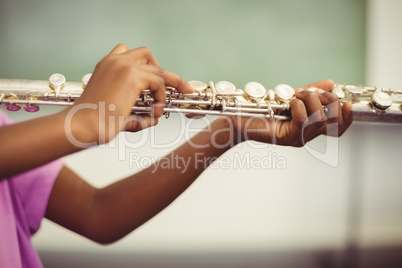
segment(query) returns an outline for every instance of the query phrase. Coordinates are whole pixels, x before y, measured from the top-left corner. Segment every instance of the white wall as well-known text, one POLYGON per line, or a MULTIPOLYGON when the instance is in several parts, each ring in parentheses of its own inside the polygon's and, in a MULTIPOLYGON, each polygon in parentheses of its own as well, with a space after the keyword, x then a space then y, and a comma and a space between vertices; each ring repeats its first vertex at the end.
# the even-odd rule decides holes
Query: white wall
POLYGON ((394 88, 402 90, 402 82, 401 78, 402 70, 402 35, 401 30, 402 20, 399 12, 402 7, 402 2, 398 0, 368 0, 367 21, 368 30, 367 41, 367 62, 366 79, 368 84, 394 88))
MULTIPOLYGON (((358 167, 364 179, 361 186, 364 193, 363 197, 362 222, 362 245, 402 244, 402 212, 401 208, 402 200, 400 192, 402 185, 402 177, 400 173, 400 154, 402 147, 401 135, 402 129, 401 125, 383 125, 375 126, 363 125, 360 133, 364 143, 363 151, 357 154, 361 161, 358 167)), ((398 0, 368 0, 367 24, 368 28, 367 37, 367 63, 366 76, 367 84, 384 87, 390 87, 395 89, 402 90, 402 33, 400 28, 402 21, 400 14, 402 7, 402 2, 398 0)))

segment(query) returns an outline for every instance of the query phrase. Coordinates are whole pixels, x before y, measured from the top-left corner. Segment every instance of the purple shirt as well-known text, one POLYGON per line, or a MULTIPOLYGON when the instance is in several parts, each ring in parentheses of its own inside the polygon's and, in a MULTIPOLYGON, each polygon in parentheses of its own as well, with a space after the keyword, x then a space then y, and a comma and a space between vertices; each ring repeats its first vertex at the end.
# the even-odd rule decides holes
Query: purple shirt
MULTIPOLYGON (((34 267, 32 268, 43 267, 38 255, 32 245, 31 240, 31 236, 39 229, 41 221, 44 216, 46 209, 48 200, 54 183, 63 165, 61 161, 57 160, 23 173, 11 177, 6 179, 0 179, 0 267, 5 268, 34 267)), ((0 110, 0 127, 7 125, 12 123, 3 111, 0 110)), ((2 151, 0 147, 0 153, 7 153, 2 151)))

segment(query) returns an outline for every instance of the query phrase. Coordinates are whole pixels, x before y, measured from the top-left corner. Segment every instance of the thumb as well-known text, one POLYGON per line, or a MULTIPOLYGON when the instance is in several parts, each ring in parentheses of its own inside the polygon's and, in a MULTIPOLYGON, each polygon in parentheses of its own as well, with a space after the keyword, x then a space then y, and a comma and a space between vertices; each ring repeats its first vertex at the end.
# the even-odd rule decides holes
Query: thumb
POLYGON ((149 116, 150 115, 130 115, 126 120, 124 128, 125 131, 134 132, 140 131, 149 127, 150 127, 154 126, 158 124, 158 118, 149 116))

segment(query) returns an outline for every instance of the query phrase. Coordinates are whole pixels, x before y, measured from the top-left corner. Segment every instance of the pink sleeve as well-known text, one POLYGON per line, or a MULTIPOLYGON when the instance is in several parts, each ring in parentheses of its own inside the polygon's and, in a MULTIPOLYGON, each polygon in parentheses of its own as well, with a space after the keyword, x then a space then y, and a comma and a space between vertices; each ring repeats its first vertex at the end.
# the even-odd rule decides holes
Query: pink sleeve
MULTIPOLYGON (((10 178, 11 183, 13 184, 18 194, 31 235, 35 233, 39 229, 41 221, 45 214, 49 197, 55 181, 61 169, 64 165, 62 161, 56 160, 23 173, 14 176, 10 178)), ((12 120, 7 115, 7 114, 0 109, 0 127, 3 126, 13 124, 12 120)), ((46 152, 37 152, 41 154, 46 152)))
POLYGON ((54 161, 15 176, 11 178, 20 198, 26 217, 26 219, 32 236, 40 227, 41 221, 45 214, 48 202, 54 183, 61 169, 64 165, 62 161, 58 160, 54 161))
POLYGON ((12 121, 2 109, 0 109, 0 127, 2 126, 9 125, 13 123, 12 121))

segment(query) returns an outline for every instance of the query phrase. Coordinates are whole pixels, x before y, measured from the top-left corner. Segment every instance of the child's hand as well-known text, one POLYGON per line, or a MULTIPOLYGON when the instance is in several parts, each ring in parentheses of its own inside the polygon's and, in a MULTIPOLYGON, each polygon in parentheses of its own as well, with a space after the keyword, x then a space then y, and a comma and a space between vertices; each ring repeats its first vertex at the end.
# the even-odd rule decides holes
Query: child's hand
POLYGON ((87 136, 84 140, 94 140, 99 143, 104 143, 110 141, 122 130, 136 131, 157 124, 157 118, 161 116, 166 102, 166 90, 165 86, 171 86, 184 93, 190 93, 194 91, 185 80, 179 76, 169 71, 162 69, 149 49, 144 47, 131 50, 124 44, 119 44, 103 59, 98 63, 89 82, 82 95, 69 110, 71 115, 72 108, 74 111, 75 120, 78 120, 80 126, 84 126, 90 133, 91 137, 87 136), (132 107, 141 93, 144 89, 148 89, 152 91, 155 101, 152 116, 130 116, 132 107))
POLYGON ((329 92, 334 88, 334 83, 331 79, 311 84, 305 87, 296 89, 296 98, 291 101, 290 104, 292 119, 288 121, 275 120, 255 118, 247 118, 233 117, 232 119, 235 129, 241 136, 243 140, 253 140, 282 145, 286 145, 300 147, 309 141, 322 134, 333 136, 341 136, 351 124, 353 119, 352 117, 351 104, 346 102, 342 107, 338 97, 334 94, 329 92), (306 89, 311 87, 320 88, 319 92, 311 92, 306 89), (324 110, 324 104, 328 109, 327 113, 324 110))

